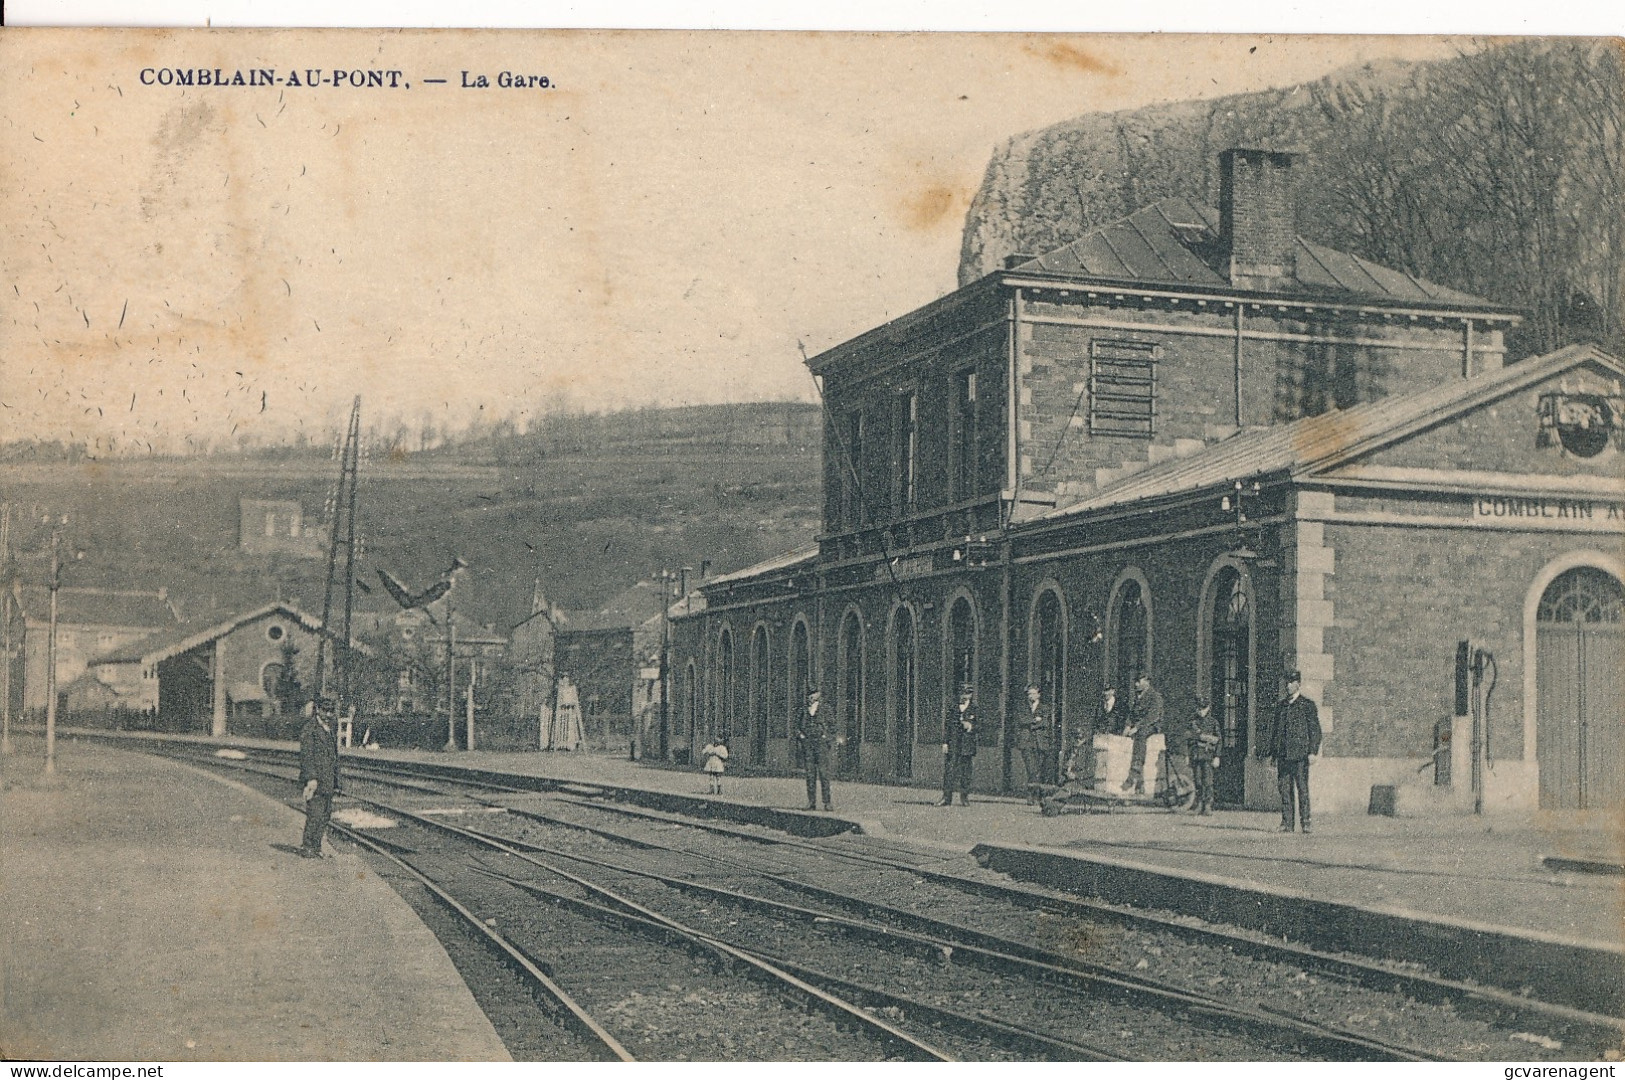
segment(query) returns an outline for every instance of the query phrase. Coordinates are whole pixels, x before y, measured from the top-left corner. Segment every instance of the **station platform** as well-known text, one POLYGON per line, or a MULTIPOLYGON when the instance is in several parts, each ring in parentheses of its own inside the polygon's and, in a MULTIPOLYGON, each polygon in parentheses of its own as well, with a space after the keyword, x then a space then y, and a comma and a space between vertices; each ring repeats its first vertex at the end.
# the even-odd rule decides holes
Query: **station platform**
MULTIPOLYGON (((1097 861, 1263 886, 1319 899, 1523 931, 1619 951, 1625 961, 1625 894, 1618 876, 1550 869, 1542 860, 1552 856, 1605 866, 1625 862, 1625 821, 1605 815, 1554 813, 1408 818, 1329 814, 1316 819, 1314 834, 1281 834, 1275 812, 1217 811, 1208 818, 1151 807, 1045 817, 1021 798, 973 795, 971 806, 938 807, 936 789, 838 781, 833 782, 834 817, 850 819, 869 836, 890 837, 956 854, 1000 844, 1042 847, 1097 861)), ((707 795, 707 778, 700 772, 602 754, 557 752, 501 753, 476 751, 454 754, 384 750, 355 755, 414 760, 663 792, 675 795, 800 811, 806 802, 804 779, 791 776, 725 776, 722 796, 707 795)))
MULTIPOLYGON (((1625 863, 1625 830, 1617 817, 1568 813, 1402 818, 1346 814, 1317 816, 1313 835, 1279 833, 1275 812, 1219 811, 1206 818, 1147 806, 1047 817, 1020 797, 973 795, 970 806, 938 807, 934 788, 834 781, 834 813, 807 812, 803 777, 727 775, 721 796, 707 795, 708 778, 698 770, 595 753, 346 751, 353 761, 394 760, 539 778, 589 789, 613 789, 641 806, 762 824, 807 835, 853 834, 833 842, 907 849, 909 859, 956 874, 982 866, 1020 881, 1254 931, 1311 946, 1421 964, 1449 975, 1607 1013, 1625 1008, 1625 889, 1617 872, 1625 863)), ((169 735, 179 741, 293 749, 292 743, 169 735)), ((134 743, 153 736, 96 734, 100 740, 134 743)), ((297 815, 290 816, 287 835, 296 834, 297 815)))
POLYGON ((505 1048, 440 945, 407 904, 357 856, 332 853, 320 862, 296 857, 302 814, 237 783, 183 765, 85 740, 59 738, 55 778, 43 777, 43 740, 26 734, 13 737, 17 753, 0 758, 0 1057, 11 1060, 312 1061, 509 1060, 505 1048))

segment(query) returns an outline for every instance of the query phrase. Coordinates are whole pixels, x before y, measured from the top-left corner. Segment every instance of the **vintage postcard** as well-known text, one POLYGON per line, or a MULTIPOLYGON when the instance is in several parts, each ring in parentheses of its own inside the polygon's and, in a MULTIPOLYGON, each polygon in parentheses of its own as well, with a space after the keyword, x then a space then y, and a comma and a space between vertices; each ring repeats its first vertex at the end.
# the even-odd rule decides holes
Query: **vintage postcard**
POLYGON ((5 30, 0 50, 0 1058, 49 1064, 127 1062, 131 1078, 218 1061, 1617 1061, 1625 1028, 1625 544, 1625 52, 1605 39, 574 31, 5 30))

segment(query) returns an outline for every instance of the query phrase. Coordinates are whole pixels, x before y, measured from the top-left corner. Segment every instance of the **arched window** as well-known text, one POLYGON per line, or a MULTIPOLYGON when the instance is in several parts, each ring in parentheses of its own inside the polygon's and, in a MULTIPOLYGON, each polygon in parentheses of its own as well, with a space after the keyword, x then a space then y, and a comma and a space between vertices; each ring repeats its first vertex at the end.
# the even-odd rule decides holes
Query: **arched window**
POLYGON ((918 688, 917 638, 913 611, 905 606, 900 606, 895 611, 891 626, 888 700, 889 712, 889 728, 893 744, 893 768, 895 776, 904 780, 912 776, 912 752, 917 726, 918 688))
POLYGON ((1564 572, 1549 585, 1541 598, 1536 617, 1539 624, 1620 624, 1625 606, 1625 595, 1619 582, 1603 570, 1583 565, 1564 572))
POLYGON ((955 700, 960 687, 968 684, 976 688, 976 663, 977 631, 974 605, 968 597, 961 596, 952 602, 948 623, 949 640, 948 645, 949 671, 943 700, 950 701, 955 700))
POLYGON ((1038 596, 1030 645, 1030 681, 1039 687, 1042 703, 1053 712, 1055 730, 1064 736, 1066 732, 1064 711, 1065 701, 1065 660, 1066 640, 1064 611, 1059 596, 1053 588, 1047 588, 1038 596))
POLYGON ((733 637, 730 629, 725 628, 720 632, 714 673, 715 715, 711 724, 714 733, 720 733, 723 738, 731 737, 735 719, 735 679, 733 637))
POLYGON ((1149 669, 1151 662, 1151 636, 1148 597, 1141 579, 1136 576, 1124 576, 1111 601, 1109 614, 1107 675, 1120 694, 1126 696, 1140 672, 1149 669))
POLYGON ((1245 796, 1245 762, 1249 747, 1249 720, 1253 707, 1252 692, 1255 676, 1253 609, 1249 580, 1237 566, 1221 566, 1211 577, 1205 604, 1208 612, 1206 650, 1208 664, 1206 690, 1221 737, 1220 766, 1215 779, 1215 795, 1220 804, 1242 804, 1245 796))
POLYGON ((754 632, 752 642, 750 688, 750 713, 752 756, 752 763, 762 763, 766 758, 771 696, 771 659, 769 630, 764 626, 758 626, 754 632))
POLYGON ((863 626, 859 614, 853 610, 843 620, 839 639, 840 661, 838 669, 839 679, 837 688, 840 728, 847 740, 842 764, 850 768, 856 765, 863 734, 863 626))
POLYGON ((811 683, 810 654, 807 623, 799 618, 794 624, 790 642, 788 695, 786 717, 786 737, 791 738, 794 760, 798 768, 802 765, 802 749, 799 741, 792 738, 802 710, 806 708, 806 699, 811 683))
POLYGON ((694 662, 690 661, 685 670, 684 705, 684 716, 683 721, 688 747, 688 760, 692 761, 699 747, 697 740, 699 718, 698 683, 697 670, 694 662))

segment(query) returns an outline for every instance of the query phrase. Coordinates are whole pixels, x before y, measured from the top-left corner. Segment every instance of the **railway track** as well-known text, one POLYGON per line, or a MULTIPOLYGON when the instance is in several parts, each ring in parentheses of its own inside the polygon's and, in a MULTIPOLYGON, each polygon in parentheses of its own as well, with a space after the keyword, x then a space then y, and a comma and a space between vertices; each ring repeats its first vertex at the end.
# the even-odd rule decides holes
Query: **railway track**
MULTIPOLYGON (((1024 887, 1014 888, 827 842, 813 842, 570 796, 542 797, 518 787, 369 765, 348 769, 352 785, 379 785, 364 800, 399 824, 388 841, 351 832, 445 892, 474 897, 471 913, 501 908, 498 924, 519 938, 531 934, 516 896, 555 919, 569 916, 572 940, 606 932, 639 936, 645 949, 680 949, 722 972, 744 971, 779 997, 832 1016, 847 1039, 871 1017, 888 1018, 893 1029, 867 1033, 868 1056, 845 1048, 845 1056, 1090 1059, 1315 1057, 1342 1060, 1440 1060, 1451 1042, 1432 1037, 1394 1041, 1384 1024, 1376 1034, 1250 1000, 1227 989, 1222 996, 1154 973, 1096 961, 1067 946, 1067 925, 1086 921, 1239 952, 1250 960, 1321 972, 1330 989, 1398 1000, 1407 1007, 1442 999, 1451 1015, 1464 1003, 1524 1027, 1619 1042, 1612 1020, 1420 975, 1190 926, 1024 887), (451 822, 446 801, 483 810, 476 828, 451 822)), ((588 952, 547 958, 537 971, 588 971, 606 963, 588 952)), ((292 782, 284 767, 182 755, 259 774, 268 781, 292 782)), ((1530 1045, 1504 1045, 1477 1056, 1527 1056, 1530 1045)), ((508 942, 533 964, 549 947, 508 942)), ((654 1044, 641 1056, 687 1056, 680 1047, 654 1044)), ((579 1007, 589 1015, 615 1006, 600 996, 579 1007)), ((825 1057, 780 1045, 769 1057, 825 1057)), ((554 1013, 570 1011, 549 991, 554 1013)))

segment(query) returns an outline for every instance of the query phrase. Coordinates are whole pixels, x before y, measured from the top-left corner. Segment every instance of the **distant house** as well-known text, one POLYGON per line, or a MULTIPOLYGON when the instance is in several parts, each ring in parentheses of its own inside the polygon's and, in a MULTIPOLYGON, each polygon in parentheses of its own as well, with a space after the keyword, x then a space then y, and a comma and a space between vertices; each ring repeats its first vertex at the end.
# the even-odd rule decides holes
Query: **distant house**
POLYGON ((553 693, 555 635, 568 623, 565 611, 545 598, 538 581, 534 587, 530 614, 509 630, 508 663, 513 675, 511 706, 520 719, 539 722, 546 717, 553 693))
POLYGON ((213 623, 196 622, 149 635, 108 652, 92 662, 90 675, 111 693, 110 705, 154 714, 161 729, 199 733, 286 736, 294 732, 299 708, 316 693, 321 621, 284 602, 273 602, 213 623))
POLYGON ((281 554, 299 557, 318 557, 326 552, 327 536, 321 525, 308 523, 299 500, 283 499, 262 499, 239 497, 239 547, 242 551, 255 554, 281 554))
MULTIPOLYGON (((181 620, 165 589, 145 591, 68 587, 58 589, 56 685, 60 694, 84 674, 92 660, 122 646, 178 626, 181 620)), ((15 700, 25 712, 44 711, 47 701, 48 642, 50 601, 47 588, 26 586, 18 589, 18 617, 13 620, 13 645, 16 655, 12 684, 15 700)))
MULTIPOLYGON (((444 707, 447 638, 444 604, 431 605, 435 610, 364 610, 354 614, 353 635, 376 649, 382 661, 393 665, 392 684, 383 700, 372 702, 370 708, 396 714, 430 714, 444 707)), ((456 674, 459 703, 471 682, 482 708, 486 699, 484 690, 508 646, 508 638, 488 625, 480 624, 454 611, 456 674)))
POLYGON ((554 664, 557 677, 570 677, 580 697, 583 722, 589 740, 618 741, 630 731, 635 717, 645 731, 651 720, 651 710, 658 707, 658 678, 650 675, 649 668, 658 669, 664 592, 660 579, 639 581, 596 610, 570 612, 554 632, 554 664))

